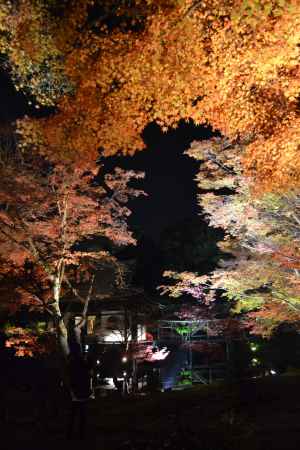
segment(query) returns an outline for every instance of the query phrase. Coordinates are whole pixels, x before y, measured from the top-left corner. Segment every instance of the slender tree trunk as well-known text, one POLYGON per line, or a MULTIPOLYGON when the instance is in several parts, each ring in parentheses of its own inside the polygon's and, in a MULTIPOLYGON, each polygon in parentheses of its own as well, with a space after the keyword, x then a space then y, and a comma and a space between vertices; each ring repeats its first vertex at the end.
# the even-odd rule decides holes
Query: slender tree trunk
POLYGON ((59 320, 57 327, 58 335, 58 340, 60 348, 61 351, 64 358, 66 359, 68 358, 70 354, 70 350, 67 327, 66 327, 62 317, 59 320))
POLYGON ((74 336, 75 342, 82 353, 83 350, 82 345, 82 330, 86 323, 87 315, 89 304, 93 290, 94 276, 91 279, 90 286, 86 297, 84 301, 84 305, 82 313, 82 317, 81 321, 77 324, 75 326, 73 332, 74 332, 74 336))
POLYGON ((80 326, 76 326, 75 324, 73 332, 74 334, 74 338, 75 342, 80 350, 81 353, 83 351, 82 344, 82 327, 80 326))
POLYGON ((60 294, 61 284, 60 280, 57 275, 54 280, 53 292, 54 302, 52 306, 54 313, 54 317, 57 334, 59 346, 62 355, 65 360, 69 357, 70 351, 68 331, 63 319, 60 309, 59 301, 60 299, 60 294))
MULTIPOLYGON (((60 298, 61 286, 62 280, 59 274, 54 277, 53 284, 53 295, 54 301, 52 305, 52 310, 53 316, 55 323, 59 347, 59 349, 62 355, 64 360, 66 361, 70 355, 71 351, 70 344, 70 334, 67 327, 60 309, 60 298)), ((84 301, 84 305, 82 314, 82 318, 79 324, 75 325, 72 331, 73 335, 72 337, 82 353, 82 330, 86 322, 87 313, 89 304, 91 298, 94 280, 94 275, 91 280, 90 287, 87 295, 84 301)))

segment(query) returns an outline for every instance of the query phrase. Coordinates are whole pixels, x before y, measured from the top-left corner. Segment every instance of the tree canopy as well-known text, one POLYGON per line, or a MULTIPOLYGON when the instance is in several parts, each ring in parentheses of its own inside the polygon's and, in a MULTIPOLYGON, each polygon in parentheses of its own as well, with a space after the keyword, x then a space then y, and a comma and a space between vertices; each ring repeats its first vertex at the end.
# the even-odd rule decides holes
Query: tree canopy
MULTIPOLYGON (((104 0, 2 0, 0 7, 0 41, 1 65, 9 72, 17 90, 21 90, 36 109, 43 112, 37 117, 23 117, 17 121, 17 141, 20 159, 44 160, 51 166, 64 169, 52 194, 66 195, 59 190, 65 185, 65 174, 76 173, 74 181, 80 192, 83 181, 94 172, 97 158, 121 153, 131 155, 145 147, 141 135, 147 123, 156 122, 164 132, 177 127, 180 120, 191 121, 197 125, 210 125, 220 136, 211 140, 193 144, 187 153, 201 162, 198 180, 200 191, 199 201, 211 226, 225 229, 226 235, 220 247, 234 257, 228 260, 208 278, 186 273, 178 277, 185 287, 202 297, 202 282, 212 289, 223 289, 239 310, 274 319, 292 317, 298 321, 299 286, 298 277, 299 262, 298 211, 300 180, 299 140, 300 136, 299 96, 300 80, 299 52, 300 48, 300 5, 298 0, 104 0)), ((23 175, 14 170, 16 201, 10 194, 9 167, 4 167, 7 179, 1 212, 2 222, 16 234, 18 242, 28 242, 17 233, 25 228, 13 201, 28 202, 26 190, 30 190, 30 209, 24 208, 26 214, 46 198, 40 192, 41 184, 23 175), (25 185, 25 192, 21 192, 20 184, 25 185), (19 222, 14 229, 13 220, 19 222)), ((94 213, 86 217, 84 210, 88 205, 94 206, 95 198, 88 195, 88 204, 82 204, 72 190, 70 201, 74 200, 80 211, 80 223, 95 231, 96 225, 113 239, 124 231, 118 220, 128 210, 122 209, 119 216, 105 204, 100 223, 94 213)), ((52 201, 46 201, 40 208, 40 215, 47 218, 41 225, 38 213, 26 218, 26 227, 34 223, 42 235, 50 224, 53 238, 52 201)), ((107 184, 113 183, 113 189, 126 188, 119 171, 107 184)), ((55 178, 57 172, 48 170, 47 175, 55 178)), ((43 241, 43 252, 50 243, 43 241)), ((63 232, 64 226, 59 225, 59 233, 63 232)))
MULTIPOLYGON (((143 174, 116 168, 114 173, 104 175, 102 180, 98 173, 99 169, 93 165, 89 171, 86 165, 81 168, 66 164, 53 164, 41 156, 23 155, 16 149, 12 148, 6 151, 7 157, 0 165, 1 180, 0 201, 0 250, 1 308, 13 313, 25 306, 31 310, 41 312, 51 317, 55 325, 64 353, 68 353, 68 334, 61 307, 61 300, 66 294, 75 297, 82 305, 83 325, 92 292, 96 273, 101 267, 110 266, 114 276, 109 282, 122 283, 122 265, 109 250, 86 251, 81 244, 90 239, 101 238, 110 241, 117 247, 136 243, 127 226, 127 218, 131 213, 127 206, 129 199, 141 195, 141 191, 127 185, 132 178, 142 178, 143 174)), ((26 346, 21 346, 20 353, 24 353, 26 346)), ((29 342, 28 332, 25 339, 29 342)))
POLYGON ((244 168, 256 179, 260 189, 284 188, 288 185, 299 184, 299 62, 300 8, 298 0, 271 0, 259 2, 255 0, 209 0, 205 2, 186 0, 125 0, 100 2, 87 0, 62 2, 26 0, 11 2, 7 0, 2 3, 0 11, 1 23, 0 47, 18 89, 26 91, 37 108, 53 106, 53 114, 43 119, 22 119, 18 125, 24 147, 33 144, 47 154, 91 159, 95 157, 100 148, 107 156, 120 152, 132 154, 143 147, 141 132, 149 122, 156 121, 164 131, 177 126, 179 120, 191 120, 198 124, 209 124, 231 140, 249 140, 243 160, 244 168))
POLYGON ((243 150, 240 145, 230 144, 226 139, 214 138, 209 141, 193 142, 187 153, 202 162, 197 178, 200 189, 199 200, 204 211, 209 225, 225 231, 225 237, 217 244, 224 253, 224 257, 210 274, 199 276, 200 269, 196 272, 166 272, 167 276, 175 279, 175 285, 166 288, 174 298, 187 293, 207 304, 221 297, 231 302, 232 311, 243 316, 247 325, 256 333, 270 335, 282 322, 293 323, 299 329, 300 311, 299 272, 299 190, 295 188, 285 192, 268 192, 253 198, 253 179, 244 175, 239 156, 243 150))

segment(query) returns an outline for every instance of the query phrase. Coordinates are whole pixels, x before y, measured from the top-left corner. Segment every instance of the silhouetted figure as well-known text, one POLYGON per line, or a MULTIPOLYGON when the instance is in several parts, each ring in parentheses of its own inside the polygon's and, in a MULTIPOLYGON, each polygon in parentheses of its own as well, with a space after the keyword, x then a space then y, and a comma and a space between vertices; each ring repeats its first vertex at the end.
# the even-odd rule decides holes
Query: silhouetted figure
POLYGON ((115 345, 112 345, 108 353, 108 360, 107 362, 109 366, 110 372, 111 372, 114 384, 119 394, 121 395, 122 393, 123 382, 119 379, 122 375, 122 364, 121 360, 122 356, 122 352, 120 346, 113 344, 115 345))
POLYGON ((71 356, 69 363, 69 375, 71 402, 72 402, 67 434, 70 439, 73 436, 78 425, 78 436, 81 438, 85 437, 87 416, 87 401, 95 398, 93 390, 92 375, 92 366, 88 359, 79 353, 76 353, 71 356))
POLYGON ((158 369, 154 368, 151 370, 150 370, 147 376, 147 384, 148 390, 152 392, 158 390, 160 386, 160 382, 159 373, 158 369))

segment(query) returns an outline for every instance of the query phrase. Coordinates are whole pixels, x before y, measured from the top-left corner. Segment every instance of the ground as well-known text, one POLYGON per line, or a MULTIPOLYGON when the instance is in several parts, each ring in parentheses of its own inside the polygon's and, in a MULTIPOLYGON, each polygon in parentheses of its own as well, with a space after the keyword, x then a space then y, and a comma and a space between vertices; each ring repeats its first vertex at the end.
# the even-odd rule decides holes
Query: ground
POLYGON ((293 376, 285 377, 281 376, 250 380, 232 385, 197 386, 180 392, 157 393, 133 398, 121 399, 115 394, 98 398, 89 404, 89 428, 88 437, 82 441, 74 439, 68 441, 65 437, 65 427, 68 411, 68 399, 61 397, 56 410, 49 410, 44 416, 32 417, 27 416, 27 421, 21 413, 21 406, 10 404, 8 417, 1 433, 1 449, 20 449, 25 450, 46 449, 87 448, 111 450, 145 450, 149 449, 196 450, 291 450, 298 449, 300 444, 300 429, 299 424, 300 406, 299 377, 293 376))

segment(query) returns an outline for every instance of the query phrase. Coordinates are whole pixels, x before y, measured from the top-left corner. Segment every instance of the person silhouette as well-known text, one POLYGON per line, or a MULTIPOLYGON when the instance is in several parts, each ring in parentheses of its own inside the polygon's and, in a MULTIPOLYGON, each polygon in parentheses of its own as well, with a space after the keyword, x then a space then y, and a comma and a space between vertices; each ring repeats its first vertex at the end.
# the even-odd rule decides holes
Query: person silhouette
POLYGON ((72 438, 75 433, 76 424, 78 421, 78 434, 79 438, 84 438, 86 432, 87 412, 87 404, 89 400, 95 398, 93 387, 93 374, 91 361, 79 352, 74 352, 70 358, 68 367, 69 375, 69 385, 71 401, 71 409, 67 432, 67 437, 72 438))

